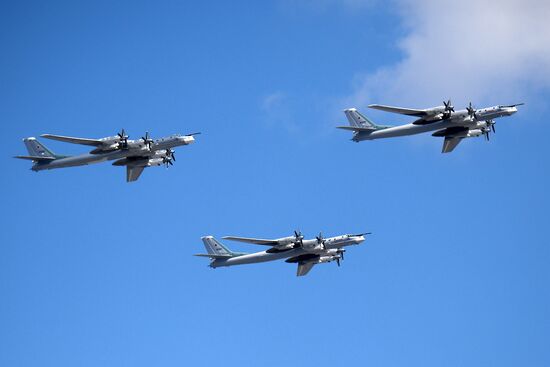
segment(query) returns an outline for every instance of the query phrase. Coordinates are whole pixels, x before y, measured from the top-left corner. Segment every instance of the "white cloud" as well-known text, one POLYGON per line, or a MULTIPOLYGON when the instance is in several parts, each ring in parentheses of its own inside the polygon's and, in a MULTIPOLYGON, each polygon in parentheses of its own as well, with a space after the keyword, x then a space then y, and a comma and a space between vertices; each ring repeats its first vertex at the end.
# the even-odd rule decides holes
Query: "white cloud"
POLYGON ((473 0, 451 1, 423 0, 395 0, 400 16, 407 32, 405 37, 398 42, 404 55, 402 60, 394 65, 382 68, 373 73, 355 75, 353 93, 346 99, 346 103, 361 106, 370 103, 396 103, 414 106, 428 106, 436 104, 449 97, 458 105, 472 101, 478 105, 482 103, 508 103, 535 100, 536 92, 550 87, 550 0, 473 0))

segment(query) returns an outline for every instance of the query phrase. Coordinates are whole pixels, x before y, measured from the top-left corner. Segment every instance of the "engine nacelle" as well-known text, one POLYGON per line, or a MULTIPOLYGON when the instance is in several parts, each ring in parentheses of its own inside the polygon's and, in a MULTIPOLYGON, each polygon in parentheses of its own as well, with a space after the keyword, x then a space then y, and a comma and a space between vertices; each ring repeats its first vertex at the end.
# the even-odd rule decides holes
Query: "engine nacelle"
POLYGON ((296 237, 292 236, 288 236, 290 237, 286 237, 277 239, 278 244, 281 246, 283 246, 293 244, 296 242, 296 237))
POLYGON ((320 263, 325 263, 338 260, 339 259, 341 259, 341 256, 339 255, 333 255, 329 256, 321 256, 318 261, 320 263))
POLYGON ((163 158, 153 158, 148 160, 147 166, 159 166, 163 164, 164 163, 163 158))
POLYGON ((162 159, 167 157, 167 151, 165 150, 159 150, 155 152, 155 153, 152 157, 152 159, 156 159, 158 158, 162 159))
POLYGON ((466 135, 466 137, 477 137, 483 134, 483 133, 482 129, 470 129, 466 135))

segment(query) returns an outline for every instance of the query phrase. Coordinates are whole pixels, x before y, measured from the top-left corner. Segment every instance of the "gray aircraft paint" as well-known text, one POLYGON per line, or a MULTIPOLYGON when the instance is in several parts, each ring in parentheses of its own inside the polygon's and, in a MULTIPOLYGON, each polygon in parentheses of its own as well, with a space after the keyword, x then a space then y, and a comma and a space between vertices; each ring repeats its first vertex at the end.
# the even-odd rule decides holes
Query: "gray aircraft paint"
POLYGON ((109 161, 127 158, 131 160, 125 165, 132 166, 148 167, 152 165, 158 165, 159 161, 150 162, 159 153, 163 154, 169 149, 193 143, 195 140, 193 136, 176 134, 168 137, 153 140, 150 148, 141 139, 135 140, 129 140, 129 148, 125 149, 119 149, 93 154, 89 153, 73 156, 64 156, 56 155, 34 137, 27 138, 23 140, 30 156, 21 156, 15 157, 32 160, 34 163, 31 169, 37 171, 88 165, 109 161), (55 158, 51 160, 44 160, 48 158, 55 158), (132 158, 137 162, 131 162, 132 158))
MULTIPOLYGON (((495 106, 475 110, 475 115, 470 115, 467 109, 452 112, 448 118, 441 119, 444 110, 443 106, 425 110, 418 110, 423 112, 424 116, 412 123, 398 126, 380 126, 375 124, 366 117, 361 114, 354 108, 347 109, 344 111, 350 126, 344 126, 338 127, 346 130, 350 130, 354 132, 352 140, 356 142, 363 141, 412 135, 434 131, 440 131, 449 128, 463 126, 473 133, 456 137, 461 139, 463 138, 479 136, 485 133, 485 129, 489 129, 491 120, 503 117, 510 116, 517 112, 517 108, 514 104, 513 106, 495 106), (439 121, 429 120, 435 118, 439 119, 439 121)), ((408 115, 415 115, 410 113, 396 112, 408 115)))
POLYGON ((269 250, 252 253, 235 253, 211 236, 206 236, 201 238, 208 254, 199 254, 195 256, 211 257, 210 267, 214 268, 267 262, 285 259, 291 259, 302 255, 311 254, 316 255, 317 258, 310 261, 298 262, 299 266, 311 262, 317 264, 318 257, 331 256, 331 250, 339 250, 345 247, 362 243, 366 238, 362 235, 343 235, 324 239, 324 248, 320 246, 316 239, 307 240, 303 240, 303 246, 285 251, 277 252, 268 252, 269 250))

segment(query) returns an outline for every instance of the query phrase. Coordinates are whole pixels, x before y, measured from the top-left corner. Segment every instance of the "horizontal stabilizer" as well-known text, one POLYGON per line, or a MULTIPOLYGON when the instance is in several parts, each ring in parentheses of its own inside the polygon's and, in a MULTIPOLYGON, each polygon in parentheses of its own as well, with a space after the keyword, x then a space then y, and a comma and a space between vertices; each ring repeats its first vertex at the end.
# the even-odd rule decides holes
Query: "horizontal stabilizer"
POLYGON ((46 156, 15 156, 14 158, 29 160, 40 162, 44 162, 51 161, 55 160, 57 158, 46 156))
POLYGON ((360 131, 368 132, 372 132, 378 129, 371 127, 347 126, 338 126, 337 128, 345 130, 348 130, 362 132, 360 131))
POLYGON ((229 254, 196 254, 193 256, 204 257, 208 257, 214 259, 221 259, 234 257, 233 255, 229 254))

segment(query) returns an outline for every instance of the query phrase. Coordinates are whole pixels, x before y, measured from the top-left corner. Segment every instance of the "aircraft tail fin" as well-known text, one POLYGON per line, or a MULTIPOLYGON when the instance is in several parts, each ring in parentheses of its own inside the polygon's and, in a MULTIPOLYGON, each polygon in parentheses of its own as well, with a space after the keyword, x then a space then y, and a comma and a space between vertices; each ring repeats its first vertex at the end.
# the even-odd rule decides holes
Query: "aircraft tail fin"
POLYGON ((201 238, 205 247, 207 254, 198 254, 195 256, 209 257, 213 259, 218 259, 229 258, 237 256, 243 255, 243 253, 237 253, 232 251, 228 248, 222 244, 212 236, 205 236, 201 238))
POLYGON ((28 152, 30 157, 41 157, 49 159, 55 159, 59 157, 59 156, 55 154, 35 138, 34 137, 24 138, 23 140, 28 152))
POLYGON ((349 122, 349 126, 338 126, 338 128, 352 131, 358 133, 362 133, 369 134, 377 130, 388 128, 389 126, 378 125, 359 112, 354 108, 350 108, 345 110, 343 110, 349 122))
POLYGON ((376 130, 381 127, 377 125, 369 119, 354 108, 350 108, 345 110, 343 110, 349 122, 350 127, 356 128, 376 130))
POLYGON ((24 138, 23 141, 28 151, 28 155, 23 155, 15 156, 15 158, 29 160, 33 161, 34 167, 38 165, 44 165, 48 163, 57 159, 67 157, 65 156, 57 155, 50 150, 46 147, 34 137, 24 138))

